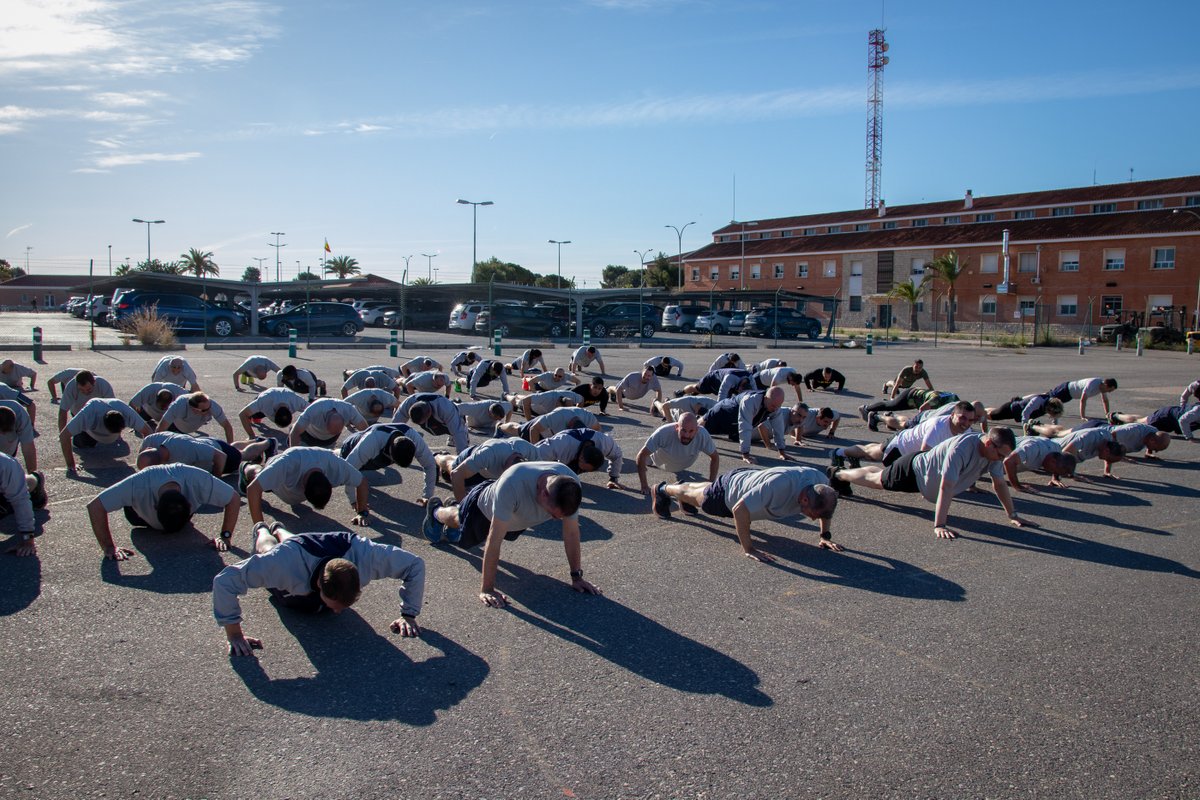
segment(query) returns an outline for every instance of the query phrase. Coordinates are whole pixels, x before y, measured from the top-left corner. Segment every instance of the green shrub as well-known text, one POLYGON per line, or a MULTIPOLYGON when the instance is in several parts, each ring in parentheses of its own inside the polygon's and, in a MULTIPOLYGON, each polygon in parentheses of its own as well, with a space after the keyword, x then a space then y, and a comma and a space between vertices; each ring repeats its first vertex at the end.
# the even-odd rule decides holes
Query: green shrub
POLYGON ((168 320, 158 315, 156 306, 151 306, 138 309, 122 324, 121 329, 134 337, 145 346, 163 347, 175 345, 177 341, 174 331, 168 320))

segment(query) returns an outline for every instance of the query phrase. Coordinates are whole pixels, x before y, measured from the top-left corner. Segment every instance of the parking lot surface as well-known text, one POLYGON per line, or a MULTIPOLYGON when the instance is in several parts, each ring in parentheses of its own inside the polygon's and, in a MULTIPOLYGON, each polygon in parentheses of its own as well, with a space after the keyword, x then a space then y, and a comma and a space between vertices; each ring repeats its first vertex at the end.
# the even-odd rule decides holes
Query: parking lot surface
MULTIPOLYGON (((37 559, 3 556, 0 595, 2 714, 6 729, 0 795, 21 797, 508 798, 946 797, 1186 798, 1200 795, 1200 713, 1195 644, 1200 633, 1199 446, 1176 439, 1158 463, 1117 464, 1120 481, 1077 483, 1017 499, 1018 511, 1040 527, 1012 528, 990 492, 960 497, 950 512, 959 540, 934 539, 931 505, 915 497, 862 490, 840 504, 831 526, 845 553, 818 551, 815 525, 805 520, 755 524, 757 545, 779 559, 762 565, 742 557, 730 523, 704 516, 659 521, 639 492, 633 457, 659 422, 643 410, 601 418, 625 451, 625 490, 607 490, 599 473, 584 477, 583 568, 604 596, 573 594, 557 525, 543 526, 504 546, 498 587, 514 601, 501 611, 478 602, 480 552, 430 546, 420 535, 420 475, 411 469, 371 475, 373 524, 357 533, 411 549, 426 560, 428 579, 420 640, 402 640, 387 629, 398 613, 393 581, 371 583, 353 608, 339 615, 299 616, 253 591, 244 602, 246 631, 266 643, 254 658, 230 659, 211 613, 211 577, 248 553, 250 523, 244 507, 230 554, 206 546, 220 519, 206 513, 180 535, 133 533, 118 513, 112 517, 116 541, 139 552, 127 563, 103 562, 83 507, 98 491, 131 472, 130 460, 87 455, 76 478, 64 471, 44 381, 63 366, 91 367, 127 399, 146 382, 161 353, 121 350, 49 352, 39 369, 38 452, 51 494, 37 559)), ((867 430, 854 410, 915 357, 923 357, 936 386, 991 404, 1082 376, 1118 377, 1113 408, 1144 414, 1176 401, 1200 362, 1175 353, 1057 349, 1028 351, 906 345, 865 352, 833 349, 780 351, 797 368, 836 367, 850 379, 845 393, 806 393, 806 400, 847 413, 836 440, 817 439, 793 450, 802 463, 825 467, 832 446, 884 438, 867 430)), ((232 416, 253 397, 233 388, 230 372, 253 350, 203 350, 183 351, 205 388, 232 416)), ((643 349, 603 350, 610 377, 624 375, 653 354, 682 358, 687 381, 697 379, 716 353, 653 340, 643 349)), ((382 349, 303 349, 293 361, 335 384, 343 368, 393 362, 382 349)), ((323 512, 267 511, 301 530, 345 530, 351 514, 340 492, 323 512)), ((428 332, 401 360, 425 353, 447 363, 459 338, 428 332)), ((718 438, 722 471, 739 467, 736 445, 718 438)), ((563 346, 546 352, 550 366, 565 365, 571 351, 563 346)))

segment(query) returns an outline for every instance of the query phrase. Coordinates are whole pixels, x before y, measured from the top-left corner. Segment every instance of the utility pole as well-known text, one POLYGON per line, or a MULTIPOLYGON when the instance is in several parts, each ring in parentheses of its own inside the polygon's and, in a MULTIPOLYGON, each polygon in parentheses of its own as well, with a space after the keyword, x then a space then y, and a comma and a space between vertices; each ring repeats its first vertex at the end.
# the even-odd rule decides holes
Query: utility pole
POLYGON ((279 243, 279 238, 287 233, 279 232, 271 232, 271 234, 277 238, 275 244, 267 243, 276 249, 276 283, 280 283, 280 255, 279 248, 288 245, 279 243))

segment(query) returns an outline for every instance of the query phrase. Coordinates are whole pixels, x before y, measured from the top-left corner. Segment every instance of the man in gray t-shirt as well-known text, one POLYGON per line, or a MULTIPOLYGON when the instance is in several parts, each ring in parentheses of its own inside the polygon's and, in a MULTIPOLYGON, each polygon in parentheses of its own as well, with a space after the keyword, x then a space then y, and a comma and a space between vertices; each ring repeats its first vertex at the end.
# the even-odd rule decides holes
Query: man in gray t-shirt
POLYGON ((831 466, 827 471, 834 489, 843 492, 847 483, 892 492, 920 493, 928 500, 935 503, 934 532, 937 538, 955 538, 957 534, 947 527, 948 510, 954 497, 970 488, 986 473, 991 478, 993 489, 1012 524, 1018 527, 1037 527, 1017 515, 1003 473, 1000 462, 1011 454, 1016 444, 1011 428, 995 427, 986 434, 966 433, 947 439, 930 450, 910 453, 884 467, 873 465, 841 470, 831 466))
POLYGON ((433 454, 419 431, 405 423, 377 423, 347 438, 340 446, 340 455, 353 467, 361 471, 385 469, 390 466, 407 467, 415 460, 424 473, 424 495, 415 502, 422 507, 436 490, 437 465, 433 454))
POLYGON ((559 407, 578 405, 580 397, 576 392, 570 389, 554 389, 527 394, 514 394, 505 396, 505 400, 511 402, 514 408, 520 408, 527 421, 536 417, 550 412, 559 407))
POLYGON ((291 447, 262 466, 243 463, 240 472, 239 486, 245 493, 252 521, 256 523, 263 521, 262 501, 264 492, 272 492, 287 504, 295 506, 307 502, 318 510, 324 509, 332 495, 333 487, 344 486, 356 512, 350 523, 356 526, 365 526, 369 524, 368 484, 361 472, 337 454, 323 447, 291 447))
POLYGON ((89 370, 80 370, 76 375, 64 384, 60 405, 58 422, 60 431, 65 427, 69 417, 78 413, 88 401, 94 398, 115 398, 115 394, 110 383, 105 379, 96 375, 89 370))
POLYGON ((1066 488, 1060 478, 1073 476, 1077 461, 1073 455, 1063 453, 1060 444, 1055 440, 1043 437, 1031 436, 1017 437, 1017 445, 1013 450, 1002 462, 1009 484, 1015 491, 1036 493, 1037 489, 1031 485, 1023 485, 1017 475, 1022 472, 1044 471, 1050 475, 1049 485, 1060 488, 1066 488))
POLYGON ((152 432, 151 427, 135 411, 122 401, 111 398, 94 398, 81 408, 60 433, 60 443, 68 472, 75 472, 76 466, 72 446, 79 448, 92 448, 99 444, 111 444, 117 441, 126 427, 133 428, 143 438, 152 432))
POLYGON ((760 562, 773 562, 773 557, 754 547, 750 530, 753 520, 773 519, 778 520, 801 515, 819 522, 819 548, 837 551, 843 549, 831 539, 830 522, 837 505, 837 494, 827 484, 826 477, 817 469, 801 466, 789 466, 757 470, 742 468, 718 476, 715 481, 669 484, 661 481, 653 490, 652 510, 660 519, 670 519, 672 502, 676 500, 685 512, 696 515, 700 509, 708 515, 733 519, 739 543, 745 556, 760 562))
POLYGON ((44 508, 48 500, 44 487, 44 477, 40 472, 32 471, 27 475, 16 460, 0 453, 0 517, 14 515, 17 529, 17 541, 6 551, 20 557, 36 555, 37 551, 35 540, 37 532, 34 510, 44 508))
MULTIPOLYGON (((1112 471, 1112 465, 1122 460, 1125 454, 1125 447, 1112 438, 1108 425, 1096 427, 1081 428, 1068 433, 1057 440, 1065 453, 1075 456, 1079 464, 1097 457, 1103 462, 1103 477, 1113 479, 1117 477, 1112 471)), ((1077 480, 1086 480, 1085 476, 1079 475, 1077 480)))
POLYGON ((374 368, 367 368, 354 371, 346 379, 341 388, 341 395, 343 399, 353 392, 365 388, 380 389, 396 394, 399 386, 397 379, 387 372, 374 368))
POLYGON ((221 551, 228 550, 239 514, 241 499, 229 485, 198 468, 181 464, 169 464, 149 467, 104 490, 88 504, 87 509, 93 532, 106 558, 121 561, 133 556, 135 551, 115 546, 107 515, 122 507, 131 525, 169 532, 176 532, 186 526, 195 512, 203 505, 223 507, 224 514, 221 534, 212 540, 214 546, 221 551))
POLYGON ((510 401, 483 400, 459 402, 455 404, 465 425, 474 428, 485 429, 492 433, 496 424, 508 421, 513 413, 514 407, 510 401))
POLYGON ((24 380, 29 378, 29 391, 36 389, 37 372, 30 367, 17 363, 11 359, 4 359, 0 364, 0 382, 20 391, 24 391, 24 380))
POLYGON ((255 355, 248 358, 233 372, 232 376, 235 390, 239 392, 243 391, 242 384, 248 385, 253 388, 257 388, 256 381, 264 381, 270 371, 278 372, 280 368, 273 360, 261 355, 255 355))
POLYGON ((23 456, 27 470, 32 473, 38 469, 37 454, 35 443, 36 433, 29 415, 19 402, 12 400, 0 400, 0 452, 14 458, 19 447, 23 456))
POLYGON ((290 446, 333 447, 347 425, 355 431, 360 431, 368 427, 367 421, 356 407, 345 401, 331 398, 321 398, 310 404, 294 421, 288 437, 290 446))
POLYGON ((356 408, 368 423, 374 424, 385 414, 389 420, 398 405, 396 397, 390 392, 377 388, 365 388, 354 392, 346 397, 345 401, 356 408))
POLYGON ((589 345, 579 347, 574 351, 568 365, 568 370, 574 374, 581 372, 586 368, 594 361, 598 362, 600 369, 600 374, 605 376, 606 372, 604 363, 598 348, 593 345, 589 345))
POLYGON ((156 382, 172 382, 186 388, 190 385, 190 391, 195 392, 200 390, 196 373, 186 360, 180 357, 164 356, 157 364, 152 372, 151 381, 156 382))
POLYGON ((561 407, 523 423, 513 421, 497 424, 498 435, 518 436, 533 444, 570 428, 583 427, 599 431, 601 427, 595 415, 585 409, 574 407, 561 407))
POLYGON ((157 424, 175 399, 187 393, 186 389, 178 384, 170 382, 152 382, 142 387, 130 400, 128 404, 148 422, 157 424))
POLYGON ((696 415, 685 411, 676 422, 663 425, 650 435, 635 458, 642 492, 648 496, 651 491, 647 476, 648 467, 651 463, 663 470, 677 474, 689 469, 701 454, 709 456, 709 481, 714 482, 718 476, 719 455, 709 432, 699 426, 696 415))
POLYGON ((652 368, 644 367, 641 371, 628 373, 616 386, 610 389, 611 399, 615 401, 619 410, 626 410, 624 401, 627 399, 634 400, 640 399, 653 390, 656 396, 655 400, 659 402, 663 400, 662 388, 658 377, 652 368))
POLYGON ((231 442, 235 439, 232 427, 220 405, 203 392, 195 392, 177 397, 166 410, 158 423, 156 431, 170 431, 188 434, 195 433, 210 421, 216 421, 225 433, 226 441, 231 442))
POLYGON ((309 405, 306 397, 290 389, 282 387, 273 387, 265 390, 239 412, 239 420, 248 437, 254 437, 252 423, 262 424, 265 419, 271 419, 280 429, 287 429, 292 423, 295 415, 303 411, 309 405))
POLYGON ((612 436, 604 432, 583 428, 573 428, 539 441, 535 446, 539 461, 553 461, 568 465, 577 475, 598 470, 606 461, 609 480, 606 485, 609 489, 622 489, 619 482, 623 459, 621 448, 612 436))
POLYGON ((587 594, 600 594, 599 588, 584 579, 581 563, 580 531, 577 513, 582 497, 581 487, 577 477, 563 464, 547 462, 532 462, 513 465, 497 481, 488 481, 475 486, 457 505, 445 506, 436 497, 427 505, 423 533, 432 541, 440 541, 443 537, 465 549, 484 543, 480 601, 491 607, 504 607, 509 599, 495 588, 502 542, 517 538, 523 531, 552 519, 561 520, 563 538, 573 590, 587 594))
POLYGON ((516 463, 539 460, 536 447, 523 439, 512 437, 489 439, 468 448, 455 456, 447 454, 435 456, 440 472, 451 484, 456 500, 461 501, 467 493, 468 489, 486 480, 496 480, 510 467, 516 463))

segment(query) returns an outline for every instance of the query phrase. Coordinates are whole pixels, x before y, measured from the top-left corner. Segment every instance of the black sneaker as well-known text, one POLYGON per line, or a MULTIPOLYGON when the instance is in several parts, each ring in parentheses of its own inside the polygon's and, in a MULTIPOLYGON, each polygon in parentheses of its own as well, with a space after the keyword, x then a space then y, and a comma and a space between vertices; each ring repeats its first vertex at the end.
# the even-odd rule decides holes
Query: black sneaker
POLYGON ((684 397, 685 393, 683 389, 677 389, 674 393, 674 397, 678 399, 684 397))
POLYGON ((858 411, 860 415, 864 422, 868 421, 869 412, 866 409, 866 404, 863 404, 858 407, 858 411))
POLYGON ((36 481, 35 487, 30 492, 30 498, 32 506, 35 510, 44 508, 48 502, 48 496, 44 487, 44 474, 40 471, 35 471, 31 473, 36 481))
POLYGON ((850 468, 856 469, 861 467, 861 460, 857 457, 847 456, 847 461, 850 468))
POLYGON ((652 504, 654 513, 660 518, 666 520, 671 519, 671 499, 666 493, 664 489, 666 482, 664 481, 656 485, 654 489, 652 504))
POLYGON ((870 412, 867 417, 867 424, 869 429, 873 432, 878 432, 879 428, 879 423, 878 414, 875 412, 870 412))
POLYGON ((826 474, 829 480, 831 487, 835 489, 841 497, 853 496, 853 491, 849 482, 836 477, 837 469, 831 466, 826 469, 826 474))
POLYGON ((841 469, 845 467, 846 463, 844 456, 839 455, 835 452, 831 453, 830 460, 831 466, 836 469, 841 469))
POLYGON ((247 478, 247 470, 251 465, 248 463, 243 463, 239 466, 238 473, 238 490, 240 494, 245 495, 248 485, 252 481, 247 478))
POLYGON ((681 509, 688 515, 697 515, 701 512, 697 507, 689 503, 680 500, 679 503, 681 509))
POLYGON ((425 513, 422 525, 422 532, 426 539, 431 543, 435 544, 441 541, 445 532, 445 526, 437 522, 434 515, 437 509, 443 505, 441 498, 433 497, 427 501, 425 508, 425 513))
POLYGON ((1117 425, 1121 424, 1118 418, 1117 412, 1113 412, 1109 414, 1108 420, 1110 425, 1117 425))

